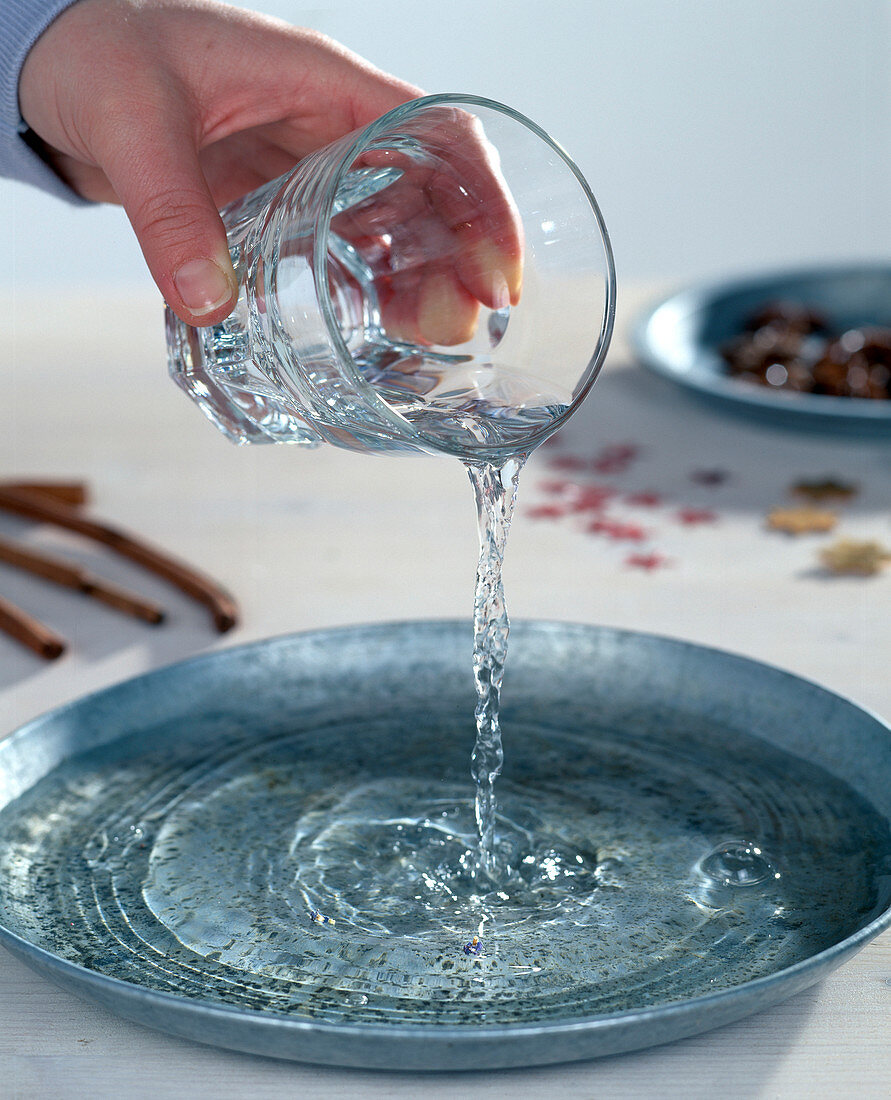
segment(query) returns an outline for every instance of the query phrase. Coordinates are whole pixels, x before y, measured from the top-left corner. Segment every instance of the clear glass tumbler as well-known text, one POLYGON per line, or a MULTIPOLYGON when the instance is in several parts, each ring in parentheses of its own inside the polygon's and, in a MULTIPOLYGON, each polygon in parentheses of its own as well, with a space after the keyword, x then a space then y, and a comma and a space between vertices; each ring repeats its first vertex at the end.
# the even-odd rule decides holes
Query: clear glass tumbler
POLYGON ((410 101, 302 161, 294 170, 222 210, 241 293, 233 313, 219 325, 193 329, 166 311, 171 376, 221 430, 236 443, 275 442, 314 445, 322 442, 364 451, 417 450, 452 454, 469 463, 499 462, 528 453, 564 422, 588 392, 605 356, 614 320, 615 270, 605 223, 590 188, 570 158, 542 129, 506 106, 473 96, 443 94, 410 101))

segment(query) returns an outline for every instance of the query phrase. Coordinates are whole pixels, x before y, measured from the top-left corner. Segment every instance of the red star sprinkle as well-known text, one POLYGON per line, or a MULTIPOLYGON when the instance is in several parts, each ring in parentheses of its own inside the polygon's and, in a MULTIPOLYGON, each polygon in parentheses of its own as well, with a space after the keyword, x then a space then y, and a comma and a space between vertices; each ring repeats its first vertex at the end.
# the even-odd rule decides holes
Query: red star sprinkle
POLYGON ((581 472, 588 469, 588 460, 576 455, 562 455, 549 460, 548 463, 553 469, 564 470, 574 472, 581 472))
POLYGON ((655 507, 660 505, 662 501, 660 494, 652 491, 633 493, 625 497, 626 502, 631 505, 646 507, 655 507))
POLYGON ((591 465, 591 469, 598 473, 611 474, 624 472, 635 458, 639 456, 640 448, 633 444, 614 444, 606 447, 596 456, 591 465))
POLYGON ((543 519, 558 519, 563 517, 566 513, 562 507, 552 504, 544 504, 529 508, 526 512, 527 517, 534 520, 543 519))
POLYGON ((717 517, 715 513, 707 509, 686 508, 677 513, 677 518, 680 523, 690 526, 706 523, 712 523, 717 521, 717 517))
POLYGON ((593 534, 602 534, 614 540, 643 541, 647 538, 647 533, 643 528, 638 526, 605 519, 593 520, 584 530, 593 534))
POLYGON ((613 444, 604 448, 598 457, 618 461, 630 461, 639 456, 640 448, 635 444, 613 444))
POLYGON ((541 491, 550 495, 560 495, 569 491, 575 487, 574 481, 563 479, 551 479, 542 481, 537 485, 541 491))
POLYGON ((632 554, 626 557, 625 564, 631 567, 643 569, 647 571, 651 571, 667 564, 668 559, 657 553, 649 553, 647 554, 632 554))
POLYGON ((596 512, 601 511, 615 494, 614 490, 605 487, 595 486, 580 487, 570 503, 572 512, 596 512))

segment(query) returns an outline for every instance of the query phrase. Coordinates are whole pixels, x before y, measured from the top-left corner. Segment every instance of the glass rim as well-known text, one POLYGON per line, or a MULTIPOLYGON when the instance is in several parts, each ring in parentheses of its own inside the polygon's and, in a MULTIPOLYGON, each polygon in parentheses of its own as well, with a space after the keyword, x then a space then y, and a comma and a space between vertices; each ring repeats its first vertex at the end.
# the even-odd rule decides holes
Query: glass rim
MULTIPOLYGON (((599 230, 606 268, 604 312, 594 352, 573 389, 571 399, 564 412, 551 420, 544 428, 530 434, 531 451, 562 426, 586 396, 598 375, 608 350, 615 322, 616 294, 616 274, 613 250, 602 212, 590 186, 576 163, 559 142, 527 116, 503 103, 479 95, 449 92, 430 94, 411 99, 391 109, 358 131, 336 163, 317 216, 313 260, 313 270, 320 309, 335 350, 349 371, 352 382, 374 408, 400 435, 420 444, 424 450, 443 452, 436 435, 423 431, 395 410, 357 370, 336 318, 329 290, 328 269, 328 243, 335 195, 340 184, 353 162, 383 130, 432 107, 446 105, 464 105, 484 108, 507 117, 529 130, 556 153, 573 174, 590 206, 599 230)), ((478 457, 473 446, 449 451, 468 462, 478 457)), ((510 457, 505 447, 505 461, 510 457)))

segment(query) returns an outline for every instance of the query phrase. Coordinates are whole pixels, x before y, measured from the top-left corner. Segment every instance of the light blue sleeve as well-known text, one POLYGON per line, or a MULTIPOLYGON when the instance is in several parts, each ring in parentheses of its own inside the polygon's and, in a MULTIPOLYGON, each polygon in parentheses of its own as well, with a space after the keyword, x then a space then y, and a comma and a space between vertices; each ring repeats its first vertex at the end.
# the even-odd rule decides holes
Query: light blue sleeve
POLYGON ((77 0, 0 0, 0 175, 20 180, 74 203, 85 202, 64 183, 24 139, 27 128, 21 117, 18 96, 18 86, 21 69, 32 45, 53 19, 77 0))

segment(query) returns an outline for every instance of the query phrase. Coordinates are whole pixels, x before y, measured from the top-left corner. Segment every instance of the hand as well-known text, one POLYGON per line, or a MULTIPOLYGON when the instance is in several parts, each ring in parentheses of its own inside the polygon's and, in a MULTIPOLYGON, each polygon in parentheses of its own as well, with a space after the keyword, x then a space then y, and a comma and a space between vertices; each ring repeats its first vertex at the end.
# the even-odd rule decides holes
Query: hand
POLYGON ((186 323, 206 325, 221 321, 233 308, 237 288, 218 208, 293 167, 303 156, 421 93, 417 89, 383 73, 323 36, 270 18, 206 0, 80 0, 55 20, 32 48, 20 77, 20 104, 24 120, 43 142, 46 158, 73 189, 88 199, 122 204, 135 231, 150 271, 167 302, 186 323))
MULTIPOLYGON (((238 289, 218 208, 292 168, 301 158, 421 93, 418 89, 382 72, 322 35, 209 0, 81 0, 55 20, 32 48, 21 74, 19 93, 23 118, 42 142, 44 155, 69 186, 88 199, 123 204, 150 270, 167 303, 187 324, 216 324, 232 311, 238 289)), ((492 204, 486 215, 465 219, 444 194, 414 220, 409 236, 429 240, 430 226, 449 235, 440 260, 419 271, 395 273, 386 310, 405 334, 432 343, 459 343, 473 327, 480 302, 497 307, 518 296, 521 242, 510 202, 501 191, 495 174, 479 190, 492 204), (490 277, 491 247, 502 279, 490 277)), ((487 174, 484 146, 471 134, 469 158, 487 174)), ((398 267, 400 241, 391 248, 398 267)))

